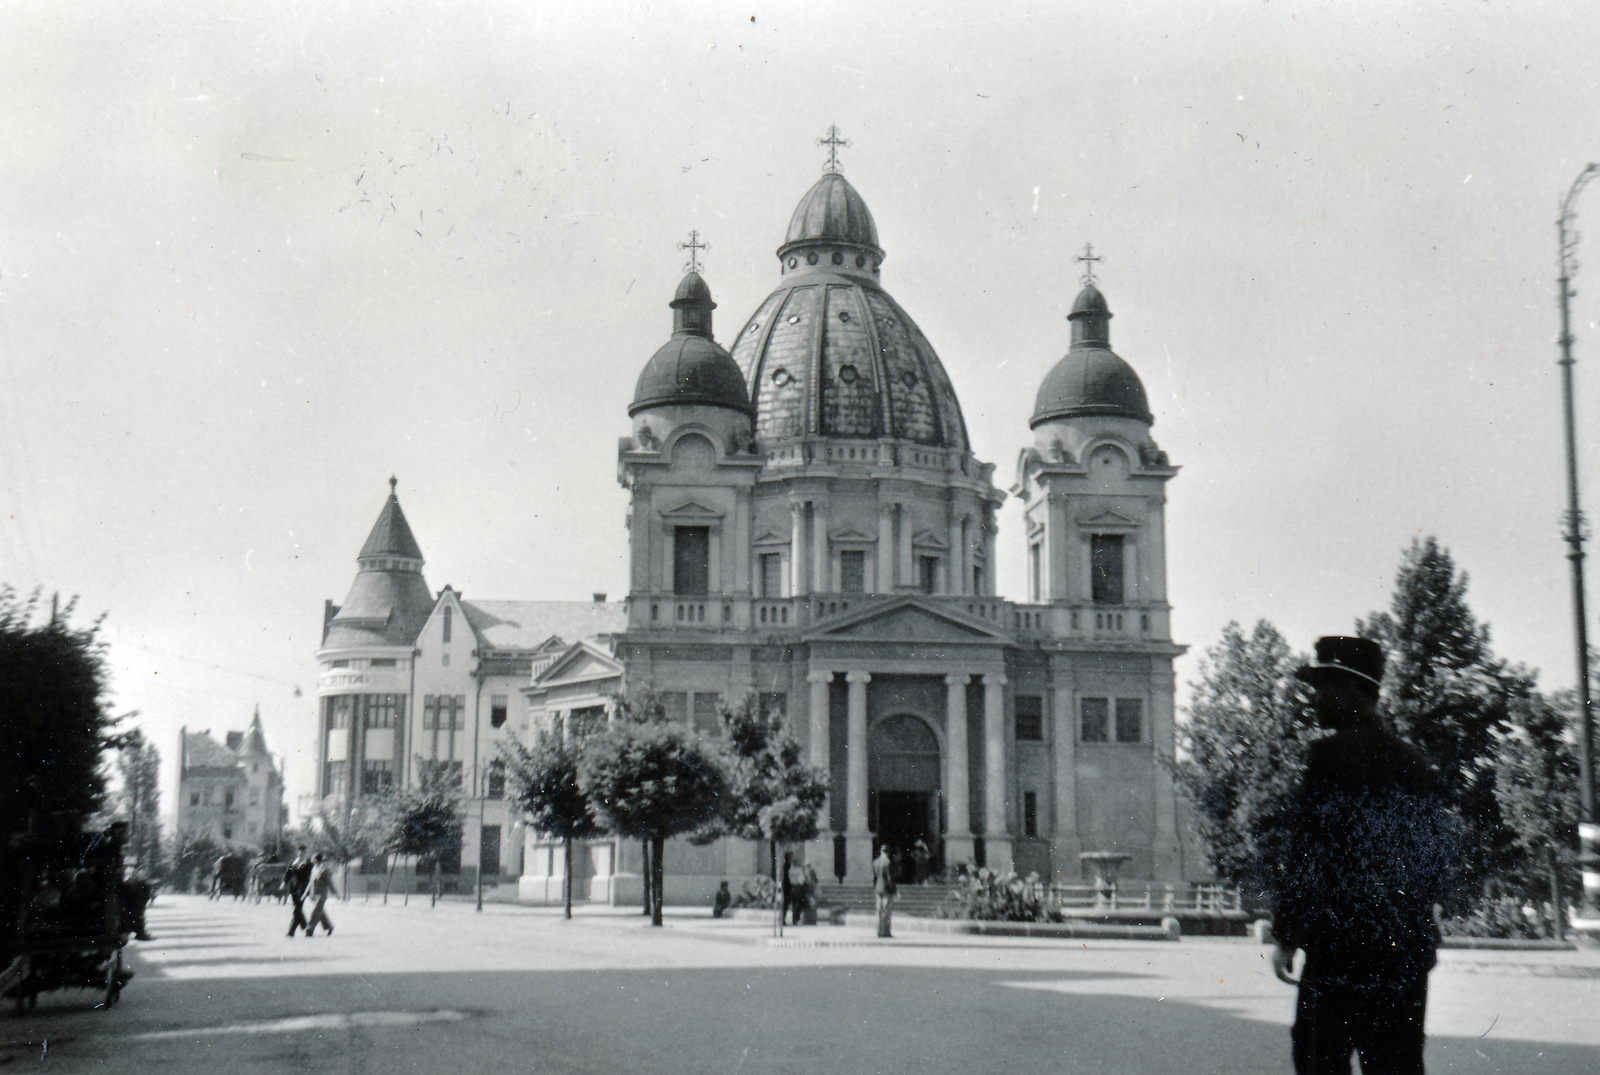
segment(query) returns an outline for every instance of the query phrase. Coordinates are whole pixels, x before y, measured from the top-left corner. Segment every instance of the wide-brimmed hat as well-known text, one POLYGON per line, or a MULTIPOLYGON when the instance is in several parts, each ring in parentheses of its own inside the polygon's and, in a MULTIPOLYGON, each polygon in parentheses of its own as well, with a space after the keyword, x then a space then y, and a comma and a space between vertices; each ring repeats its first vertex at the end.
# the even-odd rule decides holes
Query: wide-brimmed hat
POLYGON ((1296 677, 1314 686, 1334 678, 1348 676, 1376 689, 1381 688, 1385 659, 1382 647, 1374 640, 1345 636, 1324 636, 1315 643, 1315 660, 1294 672, 1296 677))

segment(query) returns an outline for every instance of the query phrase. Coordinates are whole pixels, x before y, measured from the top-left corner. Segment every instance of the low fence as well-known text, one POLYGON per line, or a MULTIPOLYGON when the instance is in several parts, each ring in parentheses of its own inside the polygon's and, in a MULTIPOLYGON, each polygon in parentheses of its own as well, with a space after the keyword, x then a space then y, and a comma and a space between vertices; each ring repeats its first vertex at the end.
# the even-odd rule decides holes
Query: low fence
POLYGON ((1239 890, 1219 885, 1155 883, 1102 887, 1091 884, 1055 885, 1039 882, 1037 896, 1045 903, 1068 915, 1088 913, 1139 912, 1168 915, 1203 915, 1241 919, 1249 917, 1243 907, 1239 890))

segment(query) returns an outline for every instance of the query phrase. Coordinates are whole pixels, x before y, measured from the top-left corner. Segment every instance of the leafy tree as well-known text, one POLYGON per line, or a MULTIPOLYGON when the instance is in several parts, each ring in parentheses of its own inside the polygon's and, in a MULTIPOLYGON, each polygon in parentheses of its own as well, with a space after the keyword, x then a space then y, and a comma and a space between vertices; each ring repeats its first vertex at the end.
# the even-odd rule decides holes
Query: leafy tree
POLYGON ((777 843, 799 843, 817 838, 818 820, 828 792, 827 774, 801 762, 802 752, 798 741, 786 732, 782 715, 774 709, 763 713, 754 695, 749 695, 736 707, 724 707, 720 715, 726 737, 721 758, 729 787, 716 817, 690 837, 700 843, 725 835, 768 842, 770 875, 777 881, 777 843))
POLYGON ((1280 802, 1289 794, 1303 767, 1305 751, 1315 731, 1298 718, 1305 701, 1304 688, 1292 674, 1303 663, 1272 624, 1261 619, 1246 637, 1237 621, 1225 625, 1219 644, 1207 650, 1183 720, 1177 726, 1179 756, 1172 764, 1175 782, 1192 805, 1215 875, 1247 889, 1260 885, 1264 851, 1280 802))
POLYGON ((384 801, 385 832, 382 847, 386 854, 413 856, 419 861, 432 861, 431 904, 436 904, 440 891, 440 858, 462 846, 462 823, 459 811, 460 790, 455 771, 447 765, 417 757, 418 784, 395 793, 384 801))
MULTIPOLYGON (((0 871, 0 922, 15 923, 20 909, 22 873, 14 864, 78 835, 105 801, 105 774, 102 764, 102 750, 119 745, 106 704, 105 643, 97 636, 98 623, 84 629, 69 625, 75 605, 52 609, 42 624, 39 592, 23 601, 10 586, 0 586, 0 741, 0 844, 9 867, 0 871)), ((10 931, 0 929, 0 963, 9 963, 10 931)))
MULTIPOLYGON (((613 708, 613 723, 630 724, 666 724, 670 719, 660 695, 646 690, 630 696, 619 693, 612 696, 613 708)), ((652 847, 650 839, 641 839, 642 914, 651 916, 659 894, 654 887, 655 873, 651 866, 652 858, 652 847)))
POLYGON ((1377 612, 1356 624, 1358 634, 1381 642, 1388 656, 1383 691, 1386 710, 1398 733, 1418 746, 1438 768, 1441 789, 1467 826, 1466 880, 1481 881, 1510 853, 1511 832, 1503 825, 1495 789, 1497 748, 1508 727, 1513 678, 1490 651, 1488 629, 1477 622, 1466 603, 1467 575, 1458 571, 1449 553, 1431 536, 1413 542, 1402 557, 1389 612, 1377 612))
POLYGON ((512 736, 499 747, 516 800, 533 828, 549 837, 563 840, 565 869, 564 898, 566 918, 572 918, 572 842, 600 835, 604 830, 589 809, 589 802, 578 782, 579 752, 577 745, 557 741, 553 736, 542 735, 531 749, 512 736))
POLYGON ((1513 680, 1509 730, 1501 737, 1496 754, 1495 791, 1502 819, 1514 835, 1510 853, 1501 868, 1501 878, 1522 899, 1550 899, 1558 905, 1561 894, 1578 891, 1576 824, 1580 816, 1578 766, 1569 732, 1576 723, 1577 700, 1570 690, 1551 700, 1533 690, 1531 680, 1520 675, 1513 680))
MULTIPOLYGON (((344 872, 340 889, 343 899, 349 899, 348 870, 352 860, 381 854, 392 831, 392 813, 383 797, 370 797, 343 810, 323 804, 294 830, 284 834, 283 841, 288 847, 305 846, 310 854, 322 854, 326 860, 338 864, 344 872)), ((276 853, 279 848, 263 847, 263 852, 276 853)))
POLYGON ((717 759, 676 724, 643 724, 617 720, 606 731, 584 743, 579 762, 579 785, 597 822, 623 837, 648 840, 651 848, 650 878, 652 925, 662 925, 663 852, 666 839, 692 832, 706 824, 715 814, 728 785, 717 759))
POLYGON ((191 891, 197 879, 208 877, 216 860, 230 851, 228 846, 216 839, 209 826, 192 825, 179 830, 175 835, 168 882, 175 891, 191 891))
POLYGON ((129 834, 125 854, 132 856, 137 868, 148 876, 159 877, 164 874, 159 814, 160 804, 159 771, 161 758, 158 749, 147 741, 140 730, 136 729, 127 735, 116 762, 122 784, 118 792, 118 812, 129 822, 129 834))

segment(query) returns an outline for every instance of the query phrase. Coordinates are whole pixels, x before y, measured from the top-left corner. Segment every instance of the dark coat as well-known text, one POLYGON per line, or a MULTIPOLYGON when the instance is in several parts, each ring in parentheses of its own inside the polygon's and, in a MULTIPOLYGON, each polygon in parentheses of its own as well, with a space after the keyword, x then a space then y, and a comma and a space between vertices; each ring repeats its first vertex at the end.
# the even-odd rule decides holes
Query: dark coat
POLYGON ((1437 936, 1432 906, 1446 897, 1460 858, 1460 824, 1439 797, 1432 772, 1420 751, 1375 723, 1340 730, 1312 744, 1301 783, 1280 819, 1271 862, 1274 892, 1274 934, 1285 947, 1302 949, 1325 965, 1336 964, 1351 978, 1388 978, 1425 973, 1436 961, 1437 936))
POLYGON ((308 859, 292 863, 285 871, 285 883, 291 894, 297 899, 303 898, 310 885, 313 871, 313 863, 308 859))
POLYGON ((874 893, 879 896, 895 895, 896 889, 891 859, 885 850, 873 862, 874 893))

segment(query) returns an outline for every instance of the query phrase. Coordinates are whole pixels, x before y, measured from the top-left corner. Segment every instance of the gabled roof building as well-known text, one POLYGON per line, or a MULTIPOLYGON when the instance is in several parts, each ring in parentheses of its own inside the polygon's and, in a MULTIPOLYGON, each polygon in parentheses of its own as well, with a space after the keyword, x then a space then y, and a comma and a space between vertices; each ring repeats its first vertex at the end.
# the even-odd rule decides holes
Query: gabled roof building
POLYGON ((258 706, 246 731, 228 731, 220 744, 208 731, 190 732, 185 728, 180 733, 177 826, 180 833, 208 832, 214 841, 276 851, 285 823, 282 772, 277 760, 267 745, 258 706))

